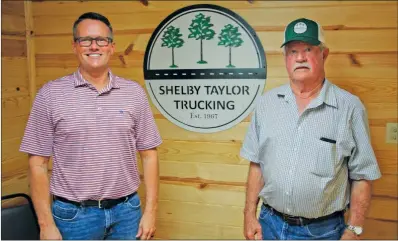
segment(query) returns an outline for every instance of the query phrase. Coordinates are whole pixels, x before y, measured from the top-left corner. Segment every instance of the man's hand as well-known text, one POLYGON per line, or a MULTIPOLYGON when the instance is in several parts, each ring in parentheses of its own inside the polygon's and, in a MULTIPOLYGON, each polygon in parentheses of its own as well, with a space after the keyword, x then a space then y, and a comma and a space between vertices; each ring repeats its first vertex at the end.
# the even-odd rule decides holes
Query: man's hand
POLYGON ((156 230, 155 224, 156 220, 155 221, 156 217, 155 213, 151 212, 144 212, 140 222, 139 227, 138 233, 136 237, 140 237, 141 240, 147 240, 152 238, 156 230))
POLYGON ((347 229, 346 229, 343 234, 341 238, 341 240, 360 240, 358 236, 354 233, 351 231, 347 229))
POLYGON ((139 151, 143 165, 144 176, 144 180, 146 189, 145 209, 139 225, 138 233, 136 237, 140 237, 141 240, 146 240, 152 238, 156 230, 155 224, 156 220, 157 200, 158 195, 159 171, 159 166, 157 152, 156 148, 145 150, 139 151))
POLYGON ((258 195, 259 195, 261 189, 264 185, 260 164, 256 163, 250 162, 249 172, 248 174, 247 181, 246 198, 246 202, 244 210, 244 235, 246 239, 255 240, 253 239, 262 240, 262 229, 260 224, 256 217, 256 212, 259 199, 258 195))
POLYGON ((38 221, 40 228, 40 239, 61 240, 62 237, 59 231, 54 222, 51 209, 51 199, 49 187, 48 169, 48 165, 50 157, 42 156, 38 156, 29 154, 29 174, 30 190, 31 196, 38 221))
POLYGON ((62 240, 62 237, 58 229, 55 225, 53 225, 43 228, 40 229, 40 239, 43 240, 62 240))
POLYGON ((261 226, 259 222, 256 218, 255 215, 245 214, 244 221, 244 235, 246 239, 250 240, 254 240, 254 239, 258 240, 262 240, 262 230, 261 226))

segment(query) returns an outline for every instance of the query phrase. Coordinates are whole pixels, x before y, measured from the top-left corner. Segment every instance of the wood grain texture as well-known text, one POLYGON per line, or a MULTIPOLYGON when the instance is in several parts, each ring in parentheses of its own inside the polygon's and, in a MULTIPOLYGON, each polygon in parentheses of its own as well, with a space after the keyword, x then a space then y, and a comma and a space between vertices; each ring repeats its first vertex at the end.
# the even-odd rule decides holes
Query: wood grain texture
MULTIPOLYGON (((363 30, 325 31, 325 36, 328 40, 328 45, 333 53, 376 53, 395 52, 398 50, 394 40, 397 36, 395 29, 372 29, 370 30, 363 30), (348 39, 356 39, 356 42, 345 41, 348 39)), ((68 35, 40 36, 36 36, 36 50, 38 54, 60 54, 71 53, 72 33, 68 35)), ((151 34, 145 34, 123 33, 119 34, 115 33, 116 52, 122 52, 132 43, 134 43, 134 50, 145 51, 147 44, 149 41, 151 34)), ((282 44, 283 38, 283 30, 279 31, 258 31, 257 34, 264 48, 265 52, 281 53, 280 45, 282 44)))
MULTIPOLYGON (((267 65, 267 78, 264 92, 288 82, 283 56, 280 47, 285 25, 294 18, 303 16, 317 20, 324 26, 327 43, 331 52, 326 62, 326 76, 330 81, 359 97, 367 109, 372 144, 383 176, 374 182, 372 204, 365 225, 364 239, 398 239, 397 206, 398 190, 397 182, 398 174, 397 145, 385 143, 386 122, 398 122, 397 77, 397 22, 396 1, 277 1, 213 1, 212 3, 232 9, 245 19, 256 31, 266 51, 267 65)), ((109 63, 114 74, 136 81, 145 89, 145 83, 142 68, 145 50, 153 30, 170 13, 184 6, 208 1, 163 1, 150 1, 148 7, 136 1, 32 1, 32 21, 23 22, 25 14, 24 2, 15 1, 2 1, 2 70, 2 183, 3 195, 16 192, 28 192, 27 174, 27 155, 18 151, 29 112, 29 99, 41 86, 49 81, 74 72, 78 64, 71 47, 72 33, 72 24, 78 16, 87 10, 99 12, 109 17, 115 31, 116 52, 109 63), (34 68, 30 63, 31 73, 36 83, 29 83, 28 61, 29 49, 34 49, 34 68), (31 35, 34 45, 26 43, 23 27, 33 31, 31 35)), ((150 101, 154 116, 164 142, 158 149, 160 162, 159 216, 156 239, 243 239, 243 210, 245 195, 245 184, 249 164, 238 155, 250 121, 250 115, 238 125, 218 133, 204 134, 187 131, 169 122, 150 101)), ((145 186, 141 185, 138 191, 144 208, 145 204, 145 186)))
POLYGON ((160 184, 159 193, 159 200, 169 201, 184 202, 200 203, 204 205, 210 204, 215 205, 222 205, 237 206, 244 207, 245 198, 244 187, 221 186, 205 185, 183 185, 183 183, 171 184, 173 183, 166 183, 162 181, 160 184))
POLYGON ((239 152, 241 147, 241 143, 198 142, 178 141, 173 141, 165 140, 162 145, 158 149, 159 155, 159 159, 163 161, 184 162, 212 163, 219 164, 229 164, 245 165, 249 164, 239 156, 239 152))
POLYGON ((202 223, 217 225, 221 224, 231 226, 238 226, 242 225, 243 217, 243 207, 232 206, 218 205, 206 205, 190 202, 163 201, 159 201, 158 214, 158 218, 168 221, 195 222, 200 221, 202 223))
MULTIPOLYGON (((156 119, 157 126, 160 128, 163 133, 162 135, 164 140, 172 140, 177 141, 184 140, 191 141, 230 142, 239 142, 243 141, 249 125, 249 122, 242 122, 231 128, 227 130, 220 132, 206 134, 191 132, 176 126, 167 120, 163 119, 156 119)), ((385 143, 385 127, 370 126, 370 131, 373 148, 376 150, 397 150, 397 145, 385 143)))
MULTIPOLYGON (((240 157, 239 153, 242 145, 241 142, 230 143, 226 142, 199 142, 175 141, 165 140, 163 144, 158 148, 159 152, 159 157, 162 162, 171 162, 173 163, 182 162, 181 166, 196 163, 200 163, 197 165, 208 164, 220 164, 230 166, 229 164, 236 165, 248 165, 247 161, 240 157)), ((375 152, 382 174, 392 174, 397 175, 397 149, 393 150, 376 150, 375 152)), ((207 165, 212 169, 212 165, 207 165)), ((169 163, 166 165, 175 165, 169 163)))
POLYGON ((397 207, 398 203, 396 198, 393 199, 391 198, 375 197, 371 199, 371 204, 367 217, 379 220, 384 220, 397 221, 398 219, 398 209, 397 207))
POLYGON ((397 151, 397 146, 396 144, 386 143, 386 128, 385 126, 381 127, 376 126, 374 127, 371 126, 370 129, 371 140, 374 150, 379 151, 397 151))
POLYGON ((1 31, 2 35, 10 35, 25 36, 25 20, 23 16, 6 14, 2 14, 2 25, 1 23, 2 28, 1 31))
POLYGON ((163 139, 168 140, 173 140, 177 141, 181 140, 198 141, 218 141, 231 142, 242 141, 246 133, 249 123, 245 122, 240 123, 233 127, 227 130, 220 132, 204 134, 195 132, 190 132, 175 125, 168 120, 160 119, 155 119, 156 123, 161 132, 163 139))
POLYGON ((27 175, 29 166, 27 155, 27 154, 14 158, 10 159, 6 159, 6 160, 2 159, 2 181, 6 181, 22 175, 27 175))
MULTIPOLYGON (((35 37, 35 48, 37 54, 52 54, 50 55, 59 54, 69 54, 73 53, 72 50, 73 37, 72 32, 66 36, 55 35, 57 36, 39 36, 35 37)), ((145 51, 146 45, 149 40, 150 36, 149 34, 126 34, 120 35, 115 33, 114 39, 115 45, 115 54, 117 57, 117 53, 121 53, 132 43, 134 43, 134 49, 137 50, 145 51)))
POLYGON ((2 119, 2 128, 1 139, 3 140, 7 140, 16 138, 20 138, 23 136, 26 125, 28 118, 27 114, 26 116, 20 116, 12 118, 2 119))
POLYGON ((19 152, 19 148, 21 143, 22 138, 13 138, 15 139, 4 140, 3 139, 1 143, 2 147, 1 160, 3 161, 1 162, 6 161, 11 159, 15 159, 25 157, 26 159, 26 155, 23 153, 19 152))
POLYGON ((26 174, 21 174, 23 175, 14 176, 11 178, 5 181, 2 175, 2 183, 1 181, 2 189, 2 195, 7 195, 17 193, 24 193, 28 194, 29 192, 29 188, 28 179, 26 174))
POLYGON ((394 221, 385 221, 370 219, 366 219, 368 220, 365 220, 364 230, 365 230, 361 238, 363 239, 380 240, 397 240, 398 238, 398 222, 394 221))
POLYGON ((33 21, 32 2, 30 1, 25 1, 24 3, 25 17, 26 30, 27 58, 27 69, 29 80, 29 94, 31 98, 30 102, 32 106, 33 105, 34 99, 36 92, 36 65, 35 54, 36 56, 35 47, 34 32, 33 21))
MULTIPOLYGON (((243 222, 243 208, 244 207, 212 204, 202 204, 195 202, 180 202, 167 200, 167 201, 160 200, 159 202, 158 217, 170 221, 192 222, 196 222, 201 219, 201 223, 205 223, 209 224, 218 225, 240 226, 243 222)), ((373 198, 368 217, 370 219, 374 219, 382 221, 397 221, 397 204, 396 199, 373 198)))
POLYGON ((27 115, 30 113, 30 96, 26 95, 22 96, 18 96, 14 97, 4 98, 1 99, 2 103, 2 117, 5 118, 10 118, 27 115))
MULTIPOLYGON (((397 97, 397 92, 396 83, 394 78, 388 79, 377 79, 355 78, 327 78, 339 87, 359 97, 360 99, 365 105, 370 112, 374 107, 371 105, 378 106, 386 105, 385 108, 378 109, 378 114, 382 113, 383 116, 389 115, 390 117, 386 119, 378 118, 378 121, 373 124, 385 126, 386 121, 391 122, 390 119, 396 119, 394 113, 398 112, 393 108, 395 108, 397 97)), ((58 67, 38 67, 37 84, 40 87, 47 82, 75 72, 77 67, 56 68, 58 67)), ((146 89, 142 72, 142 69, 138 68, 123 68, 113 67, 111 71, 122 77, 133 80, 141 85, 145 89, 146 89)), ((268 76, 265 85, 264 92, 271 90, 271 89, 287 83, 288 79, 279 77, 268 76)), ((154 109, 153 110, 155 114, 159 114, 158 110, 154 109)))
MULTIPOLYGON (((367 5, 335 6, 315 6, 311 7, 303 6, 296 6, 295 8, 281 7, 267 8, 255 7, 243 9, 237 8, 231 8, 247 21, 251 25, 255 28, 260 27, 276 28, 282 31, 289 20, 305 16, 309 18, 317 19, 326 29, 353 28, 367 29, 376 28, 388 28, 395 29, 397 20, 395 11, 392 4, 387 5, 367 5), (289 18, 285 18, 288 14, 289 18)), ((148 29, 151 33, 159 23, 171 13, 171 9, 166 10, 148 11, 139 7, 143 11, 135 11, 134 13, 114 12, 115 8, 110 11, 102 11, 109 19, 116 31, 144 29, 148 29)), ((81 11, 73 15, 62 10, 65 14, 56 17, 49 15, 38 15, 35 19, 35 31, 37 35, 69 34, 73 23, 82 12, 84 8, 77 8, 81 11), (52 21, 53 24, 47 25, 48 21, 52 21)), ((68 2, 54 7, 59 8, 68 7, 68 2)), ((177 5, 171 1, 170 4, 177 5)), ((217 2, 212 3, 217 5, 217 2)), ((178 4, 179 8, 182 5, 178 4)))
MULTIPOLYGON (((208 1, 162 1, 154 1, 150 2, 149 6, 145 6, 138 2, 122 2, 106 1, 96 2, 86 1, 76 2, 54 1, 48 2, 36 1, 33 5, 33 10, 36 16, 41 16, 45 15, 49 16, 70 15, 78 15, 83 13, 85 8, 105 14, 139 13, 144 11, 148 12, 167 11, 173 11, 185 6, 196 4, 208 4, 208 1)), ((332 7, 364 6, 369 5, 374 6, 376 2, 378 6, 384 6, 387 8, 395 5, 390 1, 366 1, 362 2, 352 1, 285 1, 281 2, 277 1, 255 1, 252 3, 245 1, 240 2, 234 1, 213 1, 214 4, 232 9, 251 9, 264 8, 268 9, 273 8, 312 7, 321 7, 325 8, 332 7)))
POLYGON ((205 179, 217 181, 232 182, 242 182, 246 181, 247 174, 248 170, 248 166, 237 165, 219 164, 196 163, 182 162, 161 162, 160 165, 161 170, 160 173, 162 176, 166 176, 181 177, 181 178, 188 177, 188 178, 197 177, 205 179))
POLYGON ((24 17, 24 5, 23 1, 1 1, 1 14, 4 15, 8 14, 9 15, 20 16, 24 17))
POLYGON ((395 198, 398 198, 398 188, 397 190, 398 184, 398 177, 397 175, 389 174, 384 174, 381 178, 373 182, 373 194, 371 195, 379 196, 395 198))
POLYGON ((384 174, 389 174, 398 175, 398 164, 397 166, 398 161, 397 154, 397 150, 393 150, 389 151, 383 150, 385 151, 375 151, 375 152, 380 169, 383 175, 384 174))
POLYGON ((26 43, 24 39, 20 40, 16 39, 11 39, 7 38, 2 35, 2 41, 1 52, 2 50, 1 56, 4 57, 26 57, 26 43))
MULTIPOLYGON (((331 79, 352 78, 357 80, 362 79, 366 82, 361 85, 371 85, 370 81, 374 82, 373 85, 380 85, 375 80, 394 79, 397 75, 397 53, 355 53, 356 61, 361 65, 354 65, 350 58, 350 54, 339 54, 331 52, 326 62, 326 72, 327 78, 331 79)), ((124 56, 125 64, 120 61, 118 56, 123 53, 115 53, 109 64, 112 68, 117 70, 117 73, 122 75, 127 78, 131 78, 132 73, 137 72, 142 72, 143 68, 144 55, 144 51, 138 50, 133 50, 128 56, 124 56)), ((79 65, 75 56, 69 49, 67 53, 53 54, 43 53, 38 50, 36 58, 38 69, 51 67, 55 69, 72 69, 79 65)), ((284 65, 284 56, 280 53, 266 53, 267 65, 267 82, 273 80, 273 78, 283 78, 288 79, 287 71, 284 65)), ((139 80, 143 81, 143 74, 139 80)), ((353 83, 347 83, 348 86, 353 83)))
POLYGON ((21 97, 29 95, 28 87, 28 83, 27 58, 25 57, 2 57, 2 84, 1 88, 2 92, 2 98, 21 97))
MULTIPOLYGON (((29 99, 29 95, 27 86, 28 82, 26 62, 27 58, 26 40, 25 36, 26 30, 24 14, 24 1, 1 1, 2 27, 2 44, 1 48, 2 56, 2 84, 1 88, 2 102, 2 160, 2 195, 22 192, 23 193, 28 193, 27 174, 27 155, 19 152, 19 146, 22 135, 25 128, 27 117, 30 111, 29 99)), ((18 204, 18 200, 6 201, 5 205, 14 205, 18 204)))
POLYGON ((386 125, 386 122, 397 122, 398 114, 398 103, 385 103, 387 102, 381 103, 373 103, 365 102, 364 104, 365 108, 366 108, 370 126, 378 126, 382 127, 386 125))
MULTIPOLYGON (((170 239, 191 239, 191 237, 195 237, 197 239, 227 239, 231 240, 240 239, 244 239, 243 234, 243 226, 228 226, 208 224, 197 222, 187 222, 173 221, 158 219, 157 222, 158 231, 156 232, 155 239, 161 239, 165 240, 170 239)), ((362 239, 382 240, 386 239, 391 240, 396 240, 398 237, 398 222, 372 220, 374 219, 366 219, 364 227, 365 231, 361 238, 362 239)))
POLYGON ((192 236, 199 240, 204 239, 204 240, 227 239, 231 240, 240 239, 244 239, 242 226, 228 226, 221 224, 216 225, 214 224, 209 224, 198 222, 192 222, 172 221, 159 218, 157 221, 157 226, 158 230, 155 235, 155 238, 160 239, 166 240, 173 239, 192 239, 192 236))

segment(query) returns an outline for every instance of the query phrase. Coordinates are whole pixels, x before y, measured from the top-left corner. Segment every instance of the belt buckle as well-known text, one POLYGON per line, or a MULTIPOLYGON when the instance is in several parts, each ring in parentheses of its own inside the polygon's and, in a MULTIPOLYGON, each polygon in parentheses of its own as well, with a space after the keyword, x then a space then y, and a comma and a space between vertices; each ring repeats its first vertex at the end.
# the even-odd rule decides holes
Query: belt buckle
POLYGON ((306 220, 301 217, 298 217, 291 220, 294 220, 296 225, 300 225, 303 226, 309 224, 305 221, 306 220))
POLYGON ((98 208, 102 209, 100 208, 102 208, 101 201, 103 200, 99 199, 101 200, 98 200, 98 208))
POLYGON ((289 215, 283 213, 282 216, 283 214, 283 219, 285 222, 289 222, 291 220, 289 215))
POLYGON ((285 217, 283 218, 285 222, 292 224, 299 225, 303 225, 303 221, 300 217, 296 217, 284 214, 283 216, 285 217))
POLYGON ((304 221, 300 216, 297 220, 297 225, 299 225, 304 226, 304 221))

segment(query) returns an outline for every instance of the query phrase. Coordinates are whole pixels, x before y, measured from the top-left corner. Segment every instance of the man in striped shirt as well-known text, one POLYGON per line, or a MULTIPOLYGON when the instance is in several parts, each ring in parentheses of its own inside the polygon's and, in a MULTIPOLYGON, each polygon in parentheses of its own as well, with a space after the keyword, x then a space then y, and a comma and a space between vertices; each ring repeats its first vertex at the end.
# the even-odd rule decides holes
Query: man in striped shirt
POLYGON ((79 67, 76 72, 45 84, 37 94, 27 125, 20 150, 29 154, 31 194, 39 222, 41 239, 149 239, 154 235, 158 190, 158 160, 156 147, 160 145, 162 141, 156 125, 144 90, 139 84, 114 75, 109 69, 108 62, 114 51, 113 33, 111 25, 107 18, 97 13, 88 12, 82 15, 75 21, 73 28, 73 50, 79 61, 79 67), (136 191, 141 183, 136 156, 138 150, 142 161, 146 192, 145 210, 141 214, 140 199, 136 191), (48 180, 47 167, 51 155, 53 159, 51 181, 48 180), (52 205, 50 195, 54 196, 52 205))
POLYGON ((285 39, 283 44, 285 64, 290 79, 289 84, 276 88, 264 94, 258 102, 241 150, 241 156, 250 161, 247 185, 246 202, 244 214, 244 234, 247 239, 357 239, 362 232, 365 216, 370 204, 371 194, 371 181, 380 178, 381 174, 371 145, 366 111, 359 98, 329 82, 325 77, 324 64, 329 52, 323 37, 321 26, 312 20, 301 18, 288 24, 285 30, 285 39), (260 198, 263 203, 259 217, 256 219, 256 209, 260 198), (348 225, 345 224, 344 212, 348 206, 350 211, 348 225))

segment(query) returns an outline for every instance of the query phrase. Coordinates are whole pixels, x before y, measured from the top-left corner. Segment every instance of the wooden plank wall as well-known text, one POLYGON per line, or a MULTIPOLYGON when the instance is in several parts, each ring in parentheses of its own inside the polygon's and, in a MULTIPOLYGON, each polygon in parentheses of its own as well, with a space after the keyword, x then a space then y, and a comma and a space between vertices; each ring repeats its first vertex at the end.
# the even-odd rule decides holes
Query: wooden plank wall
MULTIPOLYGON (((397 3, 392 1, 254 1, 213 1, 212 3, 229 8, 241 15, 257 31, 267 54, 268 73, 266 91, 287 82, 287 76, 279 47, 282 40, 284 26, 293 19, 300 17, 314 18, 324 26, 326 37, 331 53, 326 65, 327 77, 334 83, 359 96, 368 109, 372 141, 384 177, 375 182, 371 209, 366 222, 364 239, 398 239, 397 197, 397 145, 385 143, 386 122, 398 122, 397 101, 397 3)), ((153 106, 153 111, 164 142, 159 149, 160 155, 160 194, 157 239, 242 239, 242 234, 244 195, 248 164, 239 157, 239 150, 251 117, 230 129, 219 133, 203 134, 185 131, 165 119, 153 106)), ((108 16, 115 30, 116 52, 111 62, 112 70, 117 74, 135 81, 144 86, 142 67, 145 48, 153 30, 167 15, 184 6, 209 1, 150 1, 147 7, 137 1, 102 2, 87 1, 34 1, 33 5, 36 75, 37 89, 46 82, 75 71, 77 63, 71 49, 72 23, 82 12, 96 11, 108 16), (124 51, 133 45, 133 51, 126 55, 124 51)), ((6 64, 8 79, 3 77, 3 111, 5 99, 12 110, 3 114, 3 144, 3 160, 19 159, 12 165, 3 165, 3 176, 14 177, 27 166, 23 156, 17 150, 28 111, 29 94, 27 90, 26 72, 20 71, 22 65, 26 70, 24 43, 11 40, 5 52, 11 57, 3 57, 3 64, 6 64)), ((23 182, 13 182, 15 186, 25 187, 23 182)), ((14 19, 15 26, 19 26, 14 19)))
POLYGON ((2 79, 1 95, 2 107, 2 133, 1 137, 2 153, 1 159, 2 169, 2 195, 20 192, 28 193, 27 170, 28 166, 27 155, 19 152, 19 147, 30 109, 29 77, 28 70, 27 45, 26 38, 25 10, 23 1, 1 1, 2 27, 1 32, 2 44, 1 49, 2 67, 2 71, 1 75, 2 79))

